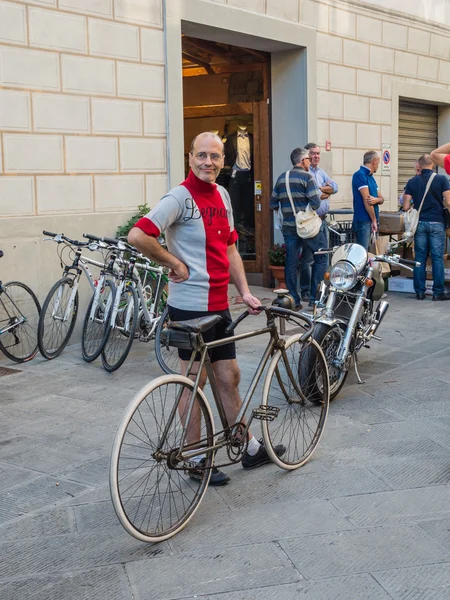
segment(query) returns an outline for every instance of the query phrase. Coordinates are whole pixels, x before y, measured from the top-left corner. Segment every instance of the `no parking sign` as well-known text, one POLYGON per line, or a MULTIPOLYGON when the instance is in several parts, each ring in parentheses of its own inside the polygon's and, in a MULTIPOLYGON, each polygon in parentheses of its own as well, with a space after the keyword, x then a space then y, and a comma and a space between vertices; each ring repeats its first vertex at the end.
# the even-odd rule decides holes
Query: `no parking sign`
POLYGON ((382 156, 381 160, 382 164, 382 175, 390 175, 391 171, 391 144, 382 144, 382 156))

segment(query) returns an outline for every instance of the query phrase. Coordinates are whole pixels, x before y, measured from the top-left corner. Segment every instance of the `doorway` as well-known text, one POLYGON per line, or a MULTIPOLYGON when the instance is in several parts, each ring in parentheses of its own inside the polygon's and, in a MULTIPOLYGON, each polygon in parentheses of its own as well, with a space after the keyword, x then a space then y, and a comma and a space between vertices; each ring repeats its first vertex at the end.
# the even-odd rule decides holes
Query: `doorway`
POLYGON ((218 134, 224 142, 225 164, 218 178, 217 182, 228 190, 232 203, 235 226, 239 237, 237 248, 243 260, 245 269, 253 283, 268 284, 266 258, 271 239, 271 219, 269 205, 271 186, 271 161, 269 109, 270 101, 270 53, 227 44, 209 41, 182 34, 184 137, 184 153, 185 175, 187 175, 190 142, 201 131, 211 131, 218 134))

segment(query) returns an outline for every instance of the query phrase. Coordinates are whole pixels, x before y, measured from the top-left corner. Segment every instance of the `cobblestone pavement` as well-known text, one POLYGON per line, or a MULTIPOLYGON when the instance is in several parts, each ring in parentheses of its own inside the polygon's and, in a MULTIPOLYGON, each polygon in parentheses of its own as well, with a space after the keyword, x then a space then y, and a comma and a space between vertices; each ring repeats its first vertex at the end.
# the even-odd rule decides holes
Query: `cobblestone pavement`
MULTIPOLYGON (((160 372, 150 345, 136 343, 125 365, 112 376, 102 369, 100 361, 88 365, 81 359, 79 347, 73 346, 51 363, 39 357, 29 364, 16 366, 22 372, 0 378, 0 594, 1 600, 164 600, 193 597, 214 600, 280 599, 331 600, 447 600, 450 596, 450 307, 446 303, 416 302, 411 295, 388 294, 391 308, 379 332, 384 341, 361 353, 361 372, 367 383, 359 387, 352 372, 341 395, 332 405, 323 440, 313 459, 303 469, 288 473, 270 465, 247 473, 238 465, 226 469, 232 479, 226 487, 209 489, 198 512, 185 530, 170 540, 155 546, 138 542, 122 529, 113 511, 108 492, 108 458, 114 433, 123 410, 136 390, 160 372)), ((241 344, 239 358, 245 384, 264 344, 253 339, 241 344)), ((257 317, 244 321, 243 327, 255 327, 257 317)), ((261 297, 272 297, 269 289, 255 291, 261 297)), ((242 306, 233 302, 233 312, 237 315, 242 306)))

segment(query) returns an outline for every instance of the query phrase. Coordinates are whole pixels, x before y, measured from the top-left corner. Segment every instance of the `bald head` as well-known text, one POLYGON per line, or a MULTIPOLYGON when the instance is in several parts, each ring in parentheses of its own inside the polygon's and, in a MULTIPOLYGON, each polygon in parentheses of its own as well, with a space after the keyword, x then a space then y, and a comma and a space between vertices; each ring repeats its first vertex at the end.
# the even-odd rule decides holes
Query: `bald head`
POLYGON ((207 183, 215 183, 216 179, 220 172, 224 164, 224 148, 222 140, 218 135, 211 132, 203 132, 196 136, 192 142, 189 157, 189 164, 193 172, 198 178, 207 183))
POLYGON ((196 146, 197 142, 200 143, 203 141, 207 141, 208 139, 213 140, 220 144, 222 148, 222 153, 223 151, 223 143, 221 139, 218 135, 211 132, 204 132, 199 134, 192 140, 190 148, 190 153, 193 154, 196 146))

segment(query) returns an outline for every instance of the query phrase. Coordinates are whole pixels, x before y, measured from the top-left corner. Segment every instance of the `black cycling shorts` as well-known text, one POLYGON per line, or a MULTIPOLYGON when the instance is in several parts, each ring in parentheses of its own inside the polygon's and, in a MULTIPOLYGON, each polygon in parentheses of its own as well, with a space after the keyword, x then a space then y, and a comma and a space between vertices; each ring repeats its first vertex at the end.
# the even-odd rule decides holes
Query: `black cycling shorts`
MULTIPOLYGON (((169 312, 169 316, 172 321, 183 321, 213 315, 219 315, 223 318, 221 321, 202 334, 204 341, 208 342, 226 338, 234 334, 226 334, 225 329, 232 321, 231 315, 229 310, 219 311, 191 311, 168 306, 169 312)), ((236 358, 236 350, 235 343, 233 342, 209 350, 210 359, 212 363, 221 360, 228 360, 236 358)), ((184 349, 178 349, 178 354, 180 359, 186 361, 190 360, 192 352, 184 349)), ((198 352, 196 360, 200 360, 200 355, 198 352)))

